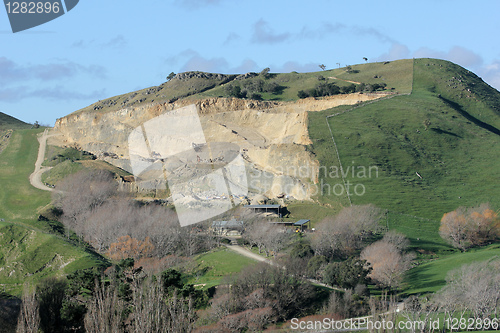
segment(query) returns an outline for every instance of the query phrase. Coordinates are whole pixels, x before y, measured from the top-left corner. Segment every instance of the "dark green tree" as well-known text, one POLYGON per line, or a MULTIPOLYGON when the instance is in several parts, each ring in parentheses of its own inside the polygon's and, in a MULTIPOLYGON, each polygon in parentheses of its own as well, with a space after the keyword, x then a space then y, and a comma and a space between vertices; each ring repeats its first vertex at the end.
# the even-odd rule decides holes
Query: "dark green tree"
POLYGON ((367 276, 370 272, 370 270, 365 268, 366 261, 354 258, 351 258, 341 262, 334 262, 328 265, 325 270, 324 275, 324 279, 325 283, 332 285, 336 285, 345 288, 353 288, 360 284, 365 284, 367 281, 367 276))
POLYGON ((260 72, 260 75, 267 79, 268 78, 271 76, 269 74, 270 68, 268 67, 264 69, 260 72))
POLYGON ((175 77, 177 75, 173 72, 172 72, 166 77, 167 81, 169 81, 175 77))
POLYGON ((309 258, 313 256, 314 255, 314 251, 313 250, 309 244, 301 243, 296 243, 292 249, 290 256, 294 258, 309 258))
POLYGON ((303 90, 299 90, 297 96, 298 94, 298 97, 302 99, 305 98, 309 97, 309 94, 303 90))
POLYGON ((61 315, 61 311, 65 297, 65 294, 67 287, 66 281, 51 277, 43 280, 36 286, 36 293, 39 304, 40 324, 43 332, 49 332, 53 333, 64 332, 64 324, 61 315))

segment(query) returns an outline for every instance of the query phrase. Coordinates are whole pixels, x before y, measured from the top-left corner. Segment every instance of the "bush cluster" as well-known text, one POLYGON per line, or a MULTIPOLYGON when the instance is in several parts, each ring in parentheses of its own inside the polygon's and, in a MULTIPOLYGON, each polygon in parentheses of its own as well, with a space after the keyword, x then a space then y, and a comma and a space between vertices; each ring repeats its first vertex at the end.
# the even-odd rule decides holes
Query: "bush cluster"
POLYGON ((277 82, 269 81, 265 81, 261 79, 253 79, 251 80, 245 80, 241 82, 229 84, 225 86, 225 93, 232 97, 243 98, 249 98, 258 100, 262 99, 261 93, 271 93, 276 95, 281 94, 285 87, 281 86, 277 82))
POLYGON ((314 88, 307 90, 302 90, 298 91, 298 98, 331 96, 341 94, 347 94, 357 92, 370 92, 382 90, 386 89, 386 84, 382 83, 368 84, 362 83, 358 85, 353 84, 346 86, 339 86, 334 83, 320 82, 314 88))

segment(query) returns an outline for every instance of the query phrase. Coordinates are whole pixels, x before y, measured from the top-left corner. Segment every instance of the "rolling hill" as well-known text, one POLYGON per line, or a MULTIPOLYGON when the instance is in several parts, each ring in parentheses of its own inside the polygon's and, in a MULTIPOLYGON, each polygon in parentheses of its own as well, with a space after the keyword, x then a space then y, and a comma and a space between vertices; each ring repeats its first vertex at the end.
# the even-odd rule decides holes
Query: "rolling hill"
POLYGON ((0 130, 30 128, 32 125, 24 122, 6 114, 0 112, 0 130))
POLYGON ((304 201, 288 201, 292 219, 312 217, 314 223, 348 205, 372 203, 388 211, 384 226, 404 233, 410 238, 412 248, 432 257, 454 255, 454 250, 437 234, 442 214, 462 206, 474 206, 487 201, 496 209, 500 208, 499 178, 500 92, 491 87, 475 74, 451 62, 435 59, 410 59, 388 62, 370 63, 312 73, 248 73, 244 75, 224 75, 196 72, 182 73, 162 85, 100 101, 58 120, 55 129, 63 133, 63 140, 52 144, 71 145, 93 152, 97 156, 130 172, 127 136, 133 128, 170 110, 193 104, 197 106, 202 126, 206 135, 214 140, 237 143, 244 149, 246 165, 254 172, 268 172, 272 181, 256 190, 275 200, 279 191, 268 190, 277 184, 293 188, 289 194, 304 201), (358 92, 333 96, 298 98, 300 91, 310 92, 333 83, 341 88, 353 87, 358 92), (361 86, 384 86, 378 91, 361 90, 361 86), (298 176, 295 171, 307 165, 308 174, 298 176), (301 197, 298 193, 304 189, 309 191, 301 197), (345 184, 350 186, 350 196, 345 189, 345 184))
MULTIPOLYGON (((361 105, 354 108, 333 109, 310 114, 309 131, 313 142, 312 147, 322 165, 340 166, 336 151, 345 170, 356 170, 356 172, 346 172, 345 181, 351 183, 353 188, 358 184, 366 189, 363 195, 350 195, 353 204, 373 203, 381 207, 395 211, 438 220, 444 212, 450 211, 460 206, 473 206, 483 202, 490 202, 498 209, 500 194, 496 189, 500 175, 499 163, 500 93, 486 84, 474 74, 450 62, 432 59, 415 59, 412 93, 361 105), (359 167, 375 167, 370 177, 357 172, 359 167)), ((333 185, 343 180, 338 178, 331 179, 322 172, 324 182, 333 185)), ((331 200, 349 200, 345 195, 338 198, 327 193, 326 197, 331 200)))
MULTIPOLYGON (((0 154, 0 283, 3 291, 16 296, 20 295, 25 282, 35 283, 44 277, 53 276, 62 276, 78 269, 101 266, 105 265, 105 259, 75 242, 69 240, 56 231, 58 225, 38 219, 40 210, 48 205, 51 199, 49 193, 32 187, 29 181, 29 175, 33 172, 38 150, 37 136, 43 129, 18 129, 10 130, 8 145, 0 154)), ((27 127, 21 122, 9 117, 10 124, 22 127, 27 127)))
MULTIPOLYGON (((54 182, 69 173, 84 167, 110 167, 104 161, 114 165, 116 172, 131 172, 128 149, 128 136, 134 128, 171 110, 193 104, 198 108, 200 121, 208 141, 237 143, 241 147, 249 175, 262 174, 252 193, 264 193, 274 201, 282 191, 272 190, 274 185, 287 186, 295 200, 286 201, 293 219, 312 218, 314 224, 348 205, 371 203, 388 211, 384 226, 404 233, 410 238, 412 248, 425 254, 421 258, 453 256, 446 269, 460 265, 460 256, 438 236, 439 220, 443 214, 460 206, 472 206, 487 201, 496 209, 500 208, 499 178, 500 94, 474 74, 455 64, 437 59, 411 59, 389 62, 364 64, 312 73, 249 73, 242 75, 227 75, 196 72, 182 73, 162 85, 102 100, 58 120, 54 129, 63 135, 50 138, 47 164, 55 167, 44 179, 54 182), (352 92, 333 96, 298 98, 300 91, 311 92, 332 84, 352 92), (92 152, 98 160, 82 160, 77 150, 92 152), (308 166, 305 174, 296 175, 301 166, 308 166), (382 86, 377 92, 363 87, 382 86), (344 189, 350 183, 350 196, 344 189)), ((21 267, 34 277, 63 274, 72 268, 103 264, 103 258, 89 256, 84 249, 74 247, 59 236, 50 234, 50 228, 44 221, 36 221, 38 207, 47 205, 50 199, 48 195, 30 187, 27 180, 36 156, 38 130, 20 129, 31 126, 0 114, 1 124, 10 125, 8 146, 0 155, 2 236, 1 241, 27 250, 24 255, 7 247, 0 255, 5 267, 21 267), (43 256, 27 253, 34 248, 43 249, 43 256), (38 260, 42 266, 30 268, 29 261, 38 260), (40 243, 22 244, 36 238, 40 243), (51 242, 59 245, 53 247, 45 246, 51 242)), ((442 285, 443 271, 436 273, 432 291, 442 285)), ((22 274, 17 276, 10 290, 19 292, 22 274)), ((410 273, 409 282, 421 276, 418 266, 410 273)), ((498 253, 498 246, 485 251, 488 255, 498 253)), ((425 290, 419 286, 409 290, 425 290)), ((6 283, 0 273, 0 282, 6 283)))

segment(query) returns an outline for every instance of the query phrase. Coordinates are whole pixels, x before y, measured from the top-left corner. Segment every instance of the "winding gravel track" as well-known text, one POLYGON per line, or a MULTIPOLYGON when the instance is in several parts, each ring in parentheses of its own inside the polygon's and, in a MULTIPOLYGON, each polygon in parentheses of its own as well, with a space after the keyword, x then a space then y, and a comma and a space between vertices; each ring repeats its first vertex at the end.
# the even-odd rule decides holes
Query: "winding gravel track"
POLYGON ((49 135, 48 133, 49 129, 45 129, 45 131, 37 138, 40 144, 37 159, 35 163, 35 168, 34 172, 30 175, 29 179, 32 186, 39 189, 47 191, 54 191, 54 189, 46 186, 42 183, 41 179, 41 175, 45 172, 51 169, 53 167, 41 167, 44 160, 46 148, 46 142, 48 137, 59 135, 60 134, 53 134, 49 135))

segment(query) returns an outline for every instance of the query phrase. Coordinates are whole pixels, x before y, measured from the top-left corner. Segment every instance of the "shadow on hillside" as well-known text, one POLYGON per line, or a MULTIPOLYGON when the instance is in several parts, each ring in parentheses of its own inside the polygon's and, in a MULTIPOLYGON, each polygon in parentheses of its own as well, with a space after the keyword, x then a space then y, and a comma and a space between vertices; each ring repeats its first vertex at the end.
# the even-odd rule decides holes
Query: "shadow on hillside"
POLYGON ((434 287, 439 287, 445 285, 446 281, 442 279, 436 279, 435 274, 429 272, 430 268, 428 266, 422 267, 417 266, 408 272, 406 276, 406 280, 411 282, 410 283, 412 290, 431 289, 434 287))
POLYGON ((434 241, 424 240, 416 238, 408 237, 411 243, 411 246, 413 250, 422 249, 426 250, 428 252, 434 252, 434 253, 442 251, 447 249, 446 245, 442 243, 439 243, 434 241))
POLYGON ((456 134, 455 133, 440 129, 441 128, 429 128, 433 131, 439 134, 446 134, 460 138, 462 138, 462 137, 456 134))
POLYGON ((483 122, 480 120, 471 115, 462 108, 459 104, 445 98, 441 96, 439 96, 439 98, 452 108, 454 109, 468 120, 479 126, 484 129, 489 131, 495 134, 500 136, 500 130, 497 128, 493 126, 483 122))

